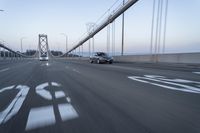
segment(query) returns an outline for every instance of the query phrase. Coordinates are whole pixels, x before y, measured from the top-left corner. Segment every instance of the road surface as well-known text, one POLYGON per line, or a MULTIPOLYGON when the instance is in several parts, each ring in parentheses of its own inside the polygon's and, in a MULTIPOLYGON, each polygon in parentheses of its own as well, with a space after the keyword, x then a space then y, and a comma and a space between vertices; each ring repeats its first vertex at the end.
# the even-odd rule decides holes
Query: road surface
POLYGON ((0 61, 0 133, 67 133, 180 133, 200 133, 200 66, 191 66, 160 64, 139 63, 127 64, 116 63, 112 64, 91 64, 85 61, 78 61, 60 59, 43 62, 33 59, 0 61))

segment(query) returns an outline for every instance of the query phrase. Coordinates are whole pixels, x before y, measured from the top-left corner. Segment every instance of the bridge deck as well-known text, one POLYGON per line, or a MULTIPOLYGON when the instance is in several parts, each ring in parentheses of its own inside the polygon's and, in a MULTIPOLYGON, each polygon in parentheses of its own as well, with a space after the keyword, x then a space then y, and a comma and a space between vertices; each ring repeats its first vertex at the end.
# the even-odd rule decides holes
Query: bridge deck
MULTIPOLYGON (((200 97, 200 78, 198 66, 192 67, 184 67, 177 71, 177 67, 170 67, 156 66, 149 64, 122 64, 118 63, 110 65, 108 64, 91 64, 83 61, 81 62, 69 60, 51 60, 48 62, 41 62, 33 59, 31 60, 23 60, 16 62, 0 64, 0 107, 1 111, 7 107, 4 103, 11 102, 16 92, 11 90, 3 92, 3 88, 14 85, 23 85, 30 88, 22 105, 18 112, 6 122, 0 124, 0 132, 5 133, 21 133, 25 132, 44 133, 57 132, 62 133, 66 132, 70 133, 89 133, 87 132, 98 133, 112 132, 119 133, 131 133, 136 132, 140 133, 151 132, 173 133, 182 132, 200 132, 200 103, 199 105, 200 97), (45 83, 50 86, 45 88, 45 83)), ((13 106, 16 110, 18 106, 13 106)))

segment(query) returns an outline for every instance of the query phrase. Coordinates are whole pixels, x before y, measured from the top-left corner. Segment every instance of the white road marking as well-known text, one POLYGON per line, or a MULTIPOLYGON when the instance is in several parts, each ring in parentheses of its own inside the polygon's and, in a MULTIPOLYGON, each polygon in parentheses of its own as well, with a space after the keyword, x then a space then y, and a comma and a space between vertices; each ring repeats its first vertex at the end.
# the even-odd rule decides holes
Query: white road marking
POLYGON ((68 97, 65 99, 70 103, 71 103, 71 99, 72 98, 68 97))
POLYGON ((13 86, 7 87, 0 90, 0 93, 4 92, 2 91, 10 90, 14 88, 14 84, 13 86))
POLYGON ((4 72, 10 70, 10 68, 7 68, 0 70, 0 72, 4 72))
POLYGON ((200 76, 200 72, 192 72, 195 74, 199 74, 200 76))
POLYGON ((42 127, 48 126, 50 125, 54 125, 56 122, 54 113, 53 106, 47 106, 45 107, 35 108, 31 109, 30 113, 29 114, 27 123, 26 127, 26 131, 29 130, 36 129, 42 127))
POLYGON ((80 74, 80 72, 78 70, 74 69, 73 70, 73 71, 80 74))
POLYGON ((62 91, 59 91, 55 92, 55 97, 57 98, 61 98, 65 97, 65 93, 62 91))
POLYGON ((154 78, 155 80, 155 78, 161 80, 173 82, 184 83, 195 83, 200 84, 200 82, 188 80, 182 79, 167 79, 163 76, 147 75, 143 75, 146 77, 150 78, 154 78))
POLYGON ((55 82, 52 82, 51 85, 53 86, 60 87, 62 85, 55 82))
MULTIPOLYGON (((57 107, 59 111, 62 121, 65 121, 77 118, 78 117, 78 113, 76 111, 70 103, 71 101, 70 97, 66 96, 66 94, 63 92, 65 91, 55 91, 55 95, 56 99, 55 100, 60 98, 64 98, 66 97, 66 103, 64 104, 53 105, 44 107, 35 108, 31 109, 30 114, 29 112, 28 120, 26 126, 26 131, 39 128, 51 125, 56 124, 56 121, 54 111, 54 107, 57 107)), ((36 87, 36 93, 43 97, 43 98, 48 100, 52 100, 52 96, 50 92, 48 91, 46 87, 48 87, 50 84, 55 87, 59 87, 62 85, 55 82, 50 82, 52 83, 44 83, 36 87)))
POLYGON ((65 121, 77 118, 78 116, 78 114, 71 104, 59 104, 58 106, 60 114, 62 121, 65 121))
POLYGON ((133 76, 127 77, 130 79, 141 82, 146 83, 157 86, 173 90, 176 90, 186 92, 195 93, 200 94, 200 89, 198 84, 197 87, 195 87, 187 85, 179 84, 182 83, 193 83, 200 84, 200 83, 195 81, 191 81, 189 82, 188 80, 176 79, 175 80, 169 79, 164 78, 166 77, 161 76, 157 77, 159 76, 149 75, 145 75, 145 77, 133 76), (180 82, 178 83, 173 83, 175 82, 180 82), (165 83, 163 84, 158 84, 160 83, 165 83), (157 83, 153 83, 155 82, 159 82, 157 83), (172 86, 168 86, 170 85, 174 85, 172 86), (150 82, 151 81, 152 81, 154 82, 150 82), (167 84, 169 85, 165 85, 166 84, 167 84), (178 87, 173 87, 176 86, 178 87))
POLYGON ((50 92, 44 89, 45 88, 49 86, 49 84, 48 83, 44 83, 36 87, 36 93, 45 99, 50 100, 52 100, 52 96, 50 92))
POLYGON ((46 90, 37 90, 36 93, 45 99, 50 100, 52 100, 52 96, 50 92, 46 90))
POLYGON ((48 83, 44 83, 42 84, 37 86, 36 89, 37 90, 42 90, 49 85, 48 83))
MULTIPOLYGON (((26 86, 23 86, 19 85, 15 88, 20 90, 16 96, 6 109, 4 111, 0 112, 0 124, 4 123, 8 121, 10 119, 15 115, 16 115, 19 110, 21 107, 27 95, 30 88, 26 86)), ((5 89, 3 90, 9 90, 7 89, 9 88, 5 89)))

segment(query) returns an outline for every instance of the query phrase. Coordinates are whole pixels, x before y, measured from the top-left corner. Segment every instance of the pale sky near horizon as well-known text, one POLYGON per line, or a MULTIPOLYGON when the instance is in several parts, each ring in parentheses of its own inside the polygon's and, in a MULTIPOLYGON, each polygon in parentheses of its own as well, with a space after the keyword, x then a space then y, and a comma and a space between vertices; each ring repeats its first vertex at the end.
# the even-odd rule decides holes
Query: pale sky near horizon
MULTIPOLYGON (((86 32, 86 23, 90 22, 94 22, 117 0, 78 0, 74 1, 64 0, 0 0, 0 9, 6 10, 4 12, 0 12, 0 39, 6 41, 9 46, 16 50, 20 50, 20 37, 28 37, 23 41, 24 49, 36 49, 38 44, 38 34, 48 34, 49 44, 51 49, 65 51, 65 38, 59 33, 66 33, 69 37, 69 48, 80 38, 82 34, 86 32)), ((166 40, 166 52, 200 52, 200 0, 169 0, 169 7, 166 40)), ((153 0, 140 0, 137 4, 131 7, 125 14, 125 53, 148 53, 150 44, 151 23, 152 15, 152 6, 153 0)), ((106 29, 103 30, 95 36, 95 51, 106 51, 106 29)), ((121 46, 121 16, 116 21, 116 52, 120 52, 121 46)), ((87 45, 83 48, 86 49, 87 45)))

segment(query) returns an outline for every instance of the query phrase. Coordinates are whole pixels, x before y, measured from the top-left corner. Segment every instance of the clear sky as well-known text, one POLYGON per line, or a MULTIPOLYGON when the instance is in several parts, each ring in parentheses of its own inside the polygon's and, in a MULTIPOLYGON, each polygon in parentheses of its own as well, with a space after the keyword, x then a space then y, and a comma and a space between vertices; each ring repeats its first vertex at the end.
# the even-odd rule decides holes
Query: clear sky
MULTIPOLYGON (((32 49, 36 49, 38 44, 38 35, 43 33, 48 35, 50 48, 56 50, 65 50, 65 38, 59 33, 66 33, 69 37, 69 48, 80 38, 82 34, 86 32, 86 23, 91 22, 95 22, 116 0, 65 0, 0 0, 0 9, 6 10, 4 12, 0 12, 0 39, 6 41, 8 45, 16 50, 20 50, 20 37, 27 37, 24 41, 24 49, 30 48, 32 49)), ((169 0, 169 6, 166 41, 166 52, 200 52, 200 0, 169 0)), ((139 0, 139 2, 128 10, 125 14, 125 53, 148 53, 150 44, 151 23, 152 15, 152 6, 153 0, 139 0)), ((96 51, 106 51, 106 29, 97 34, 95 38, 95 47, 96 51)), ((116 51, 119 52, 121 47, 121 16, 116 21, 116 51)))

